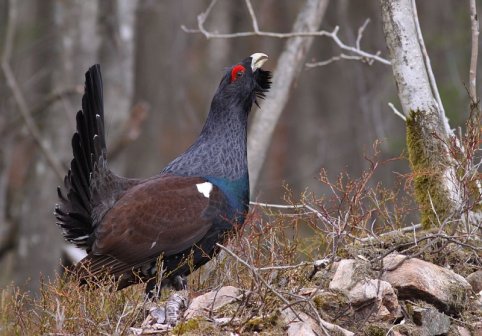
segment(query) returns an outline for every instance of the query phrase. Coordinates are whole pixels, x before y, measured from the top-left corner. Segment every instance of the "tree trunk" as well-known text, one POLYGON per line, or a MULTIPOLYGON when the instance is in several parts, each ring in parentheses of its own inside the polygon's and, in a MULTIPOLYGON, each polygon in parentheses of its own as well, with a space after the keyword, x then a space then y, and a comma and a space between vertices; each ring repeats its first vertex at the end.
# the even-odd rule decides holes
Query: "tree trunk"
MULTIPOLYGON (((34 3, 30 6, 19 7, 19 20, 25 20, 35 7, 33 20, 38 30, 34 40, 25 40, 31 50, 33 62, 29 61, 28 66, 22 66, 21 59, 12 58, 12 62, 18 63, 15 72, 29 107, 36 105, 52 92, 81 83, 83 71, 93 62, 97 46, 95 42, 95 32, 96 2, 69 3, 46 1, 41 4, 34 3)), ((34 146, 30 145, 28 149, 14 154, 23 156, 22 165, 13 167, 27 170, 26 179, 22 180, 21 191, 12 189, 15 195, 10 198, 13 218, 18 233, 13 263, 13 277, 18 285, 35 292, 39 290, 42 278, 51 278, 59 268, 61 252, 64 242, 52 212, 56 201, 56 186, 61 184, 59 177, 45 159, 45 155, 34 146)), ((75 96, 72 101, 62 98, 36 117, 35 121, 42 141, 47 149, 58 160, 67 163, 71 158, 70 138, 73 132, 74 118, 79 105, 79 96, 75 96)), ((26 134, 26 140, 31 141, 31 134, 26 134)))
MULTIPOLYGON (((288 100, 290 90, 297 77, 304 65, 305 60, 314 38, 296 37, 288 40, 281 55, 280 56, 273 77, 273 84, 271 89, 262 105, 262 111, 256 113, 252 122, 248 140, 248 158, 250 175, 251 195, 253 195, 267 154, 275 127, 288 100)), ((307 0, 304 6, 300 11, 294 24, 292 32, 309 31, 314 31, 318 29, 322 20, 328 4, 329 0, 307 0)))
MULTIPOLYGON (((99 1, 98 6, 99 6, 97 23, 100 39, 98 61, 100 63, 104 84, 104 109, 109 112, 106 115, 109 132, 107 134, 108 149, 112 150, 113 140, 119 138, 124 130, 123 126, 129 117, 131 108, 133 88, 133 78, 134 16, 136 3, 129 0, 121 0, 119 1, 99 1)), ((109 160, 110 168, 122 175, 121 167, 125 164, 115 160, 109 160)))
POLYGON ((429 76, 432 72, 429 62, 424 57, 421 42, 421 34, 417 30, 417 20, 411 0, 381 0, 383 26, 399 97, 406 120, 407 132, 406 137, 409 158, 414 176, 415 196, 421 212, 421 220, 424 228, 445 223, 460 211, 462 203, 455 167, 446 146, 452 134, 441 105, 437 103, 437 90, 429 76))

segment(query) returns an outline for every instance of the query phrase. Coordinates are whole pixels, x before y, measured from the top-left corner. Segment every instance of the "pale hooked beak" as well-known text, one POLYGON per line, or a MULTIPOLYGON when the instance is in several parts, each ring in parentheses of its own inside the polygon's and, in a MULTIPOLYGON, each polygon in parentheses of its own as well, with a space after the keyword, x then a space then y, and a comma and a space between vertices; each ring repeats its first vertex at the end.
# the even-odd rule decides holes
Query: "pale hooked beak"
POLYGON ((262 66, 268 59, 268 55, 267 55, 263 53, 255 53, 250 56, 252 58, 251 67, 253 72, 258 69, 262 67, 262 66))

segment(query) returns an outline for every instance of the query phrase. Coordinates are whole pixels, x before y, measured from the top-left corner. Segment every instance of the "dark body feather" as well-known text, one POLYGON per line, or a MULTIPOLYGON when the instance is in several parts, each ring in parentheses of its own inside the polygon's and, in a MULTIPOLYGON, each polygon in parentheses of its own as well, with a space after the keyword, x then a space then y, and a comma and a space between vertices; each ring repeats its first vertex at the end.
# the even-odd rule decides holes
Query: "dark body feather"
POLYGON ((185 276, 208 261, 217 250, 216 243, 222 241, 226 233, 244 222, 249 202, 249 182, 246 151, 247 121, 248 114, 257 97, 261 99, 270 86, 270 73, 259 69, 252 70, 253 59, 249 57, 237 65, 246 70, 235 78, 231 69, 225 74, 213 99, 207 120, 196 142, 157 175, 145 180, 123 178, 112 173, 107 167, 102 90, 102 81, 99 65, 91 67, 86 74, 85 92, 82 102, 82 110, 77 113, 77 130, 72 139, 73 159, 62 189, 58 189, 60 202, 55 209, 55 214, 67 240, 88 251, 88 255, 80 263, 78 269, 89 269, 86 273, 96 275, 106 272, 120 279, 119 289, 141 280, 151 280, 149 290, 156 272, 156 262, 161 255, 168 281, 178 276, 185 276))

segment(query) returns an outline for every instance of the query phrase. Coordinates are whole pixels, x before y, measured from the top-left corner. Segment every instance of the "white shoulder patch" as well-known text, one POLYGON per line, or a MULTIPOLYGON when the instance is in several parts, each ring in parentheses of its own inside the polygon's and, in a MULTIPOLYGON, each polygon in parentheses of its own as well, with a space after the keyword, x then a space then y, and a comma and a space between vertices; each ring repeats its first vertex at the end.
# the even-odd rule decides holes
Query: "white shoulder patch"
POLYGON ((197 190, 201 193, 207 198, 209 198, 210 194, 211 190, 212 192, 213 187, 212 183, 208 182, 203 182, 205 183, 196 184, 197 190))

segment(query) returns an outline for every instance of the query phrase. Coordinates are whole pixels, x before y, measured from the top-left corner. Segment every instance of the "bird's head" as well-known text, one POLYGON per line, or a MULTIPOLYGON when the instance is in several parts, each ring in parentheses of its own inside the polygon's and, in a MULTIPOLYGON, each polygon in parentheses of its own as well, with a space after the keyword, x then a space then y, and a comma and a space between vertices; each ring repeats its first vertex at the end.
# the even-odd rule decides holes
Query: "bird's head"
POLYGON ((225 101, 229 101, 232 103, 240 103, 249 109, 253 103, 257 103, 256 98, 263 99, 271 86, 271 72, 261 69, 262 65, 268 60, 268 56, 263 53, 255 53, 240 62, 228 68, 222 79, 217 91, 215 97, 220 98, 225 101))

